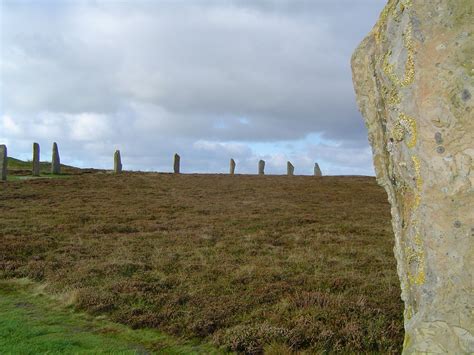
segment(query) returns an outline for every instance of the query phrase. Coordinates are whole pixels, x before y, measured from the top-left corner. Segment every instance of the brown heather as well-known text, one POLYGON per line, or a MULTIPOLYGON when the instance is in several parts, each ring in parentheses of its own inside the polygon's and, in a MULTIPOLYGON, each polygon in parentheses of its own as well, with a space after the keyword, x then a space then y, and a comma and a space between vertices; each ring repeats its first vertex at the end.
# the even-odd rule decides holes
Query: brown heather
POLYGON ((129 173, 118 175, 95 173, 74 176, 68 179, 41 179, 0 183, 0 278, 28 277, 45 284, 49 292, 60 295, 80 309, 93 314, 107 314, 113 320, 136 327, 152 327, 180 336, 210 341, 223 349, 249 353, 290 354, 294 352, 400 352, 403 337, 402 306, 393 251, 393 237, 386 195, 373 178, 363 177, 242 176, 129 173))

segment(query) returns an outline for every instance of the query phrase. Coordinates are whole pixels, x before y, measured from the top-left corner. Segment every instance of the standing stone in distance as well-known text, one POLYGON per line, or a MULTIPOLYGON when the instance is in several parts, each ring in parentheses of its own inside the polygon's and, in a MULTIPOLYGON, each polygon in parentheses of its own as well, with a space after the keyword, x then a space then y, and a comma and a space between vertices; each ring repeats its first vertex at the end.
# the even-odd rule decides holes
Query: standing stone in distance
POLYGON ((0 145, 0 181, 6 181, 7 179, 7 170, 8 160, 7 153, 7 149, 6 145, 0 145))
POLYGON ((230 162, 230 175, 234 175, 235 173, 236 163, 234 159, 231 159, 230 162))
POLYGON ((294 175, 294 171, 295 169, 291 162, 288 161, 287 164, 287 174, 288 176, 292 176, 294 175))
POLYGON ((265 162, 264 160, 260 160, 259 162, 258 169, 258 174, 261 175, 265 175, 265 162))
POLYGON ((32 169, 32 175, 35 176, 40 176, 40 147, 38 143, 33 143, 33 150, 32 169))
POLYGON ((174 173, 176 174, 180 174, 180 156, 177 154, 175 154, 174 157, 174 173))
POLYGON ((60 174, 61 172, 60 160, 58 146, 56 142, 53 143, 52 154, 52 158, 51 173, 54 174, 60 174))
POLYGON ((405 327, 404 354, 427 353, 474 354, 474 201, 474 81, 472 60, 474 56, 472 18, 474 2, 461 0, 412 1, 390 0, 372 31, 357 48, 352 58, 353 79, 358 105, 368 128, 377 180, 385 189, 392 207, 392 224, 395 236, 395 253, 405 309, 404 317, 405 327))
POLYGON ((322 173, 318 163, 315 163, 314 170, 314 176, 320 176, 318 177, 322 176, 322 173))
POLYGON ((120 150, 116 150, 114 154, 114 171, 117 175, 118 174, 122 173, 122 168, 121 155, 120 150))

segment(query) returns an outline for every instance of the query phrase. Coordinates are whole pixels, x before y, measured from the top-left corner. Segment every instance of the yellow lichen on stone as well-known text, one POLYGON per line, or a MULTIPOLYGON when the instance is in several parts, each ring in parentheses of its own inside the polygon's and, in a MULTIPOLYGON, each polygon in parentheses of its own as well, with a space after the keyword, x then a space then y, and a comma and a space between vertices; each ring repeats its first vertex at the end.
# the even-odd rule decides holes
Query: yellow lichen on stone
POLYGON ((414 82, 415 74, 414 49, 414 44, 412 34, 412 27, 409 23, 404 33, 404 46, 407 52, 407 58, 404 67, 405 67, 403 79, 401 79, 395 74, 394 64, 390 64, 389 60, 392 53, 391 49, 385 54, 382 67, 383 71, 392 83, 394 85, 398 87, 406 87, 410 85, 414 82))
POLYGON ((399 142, 403 140, 405 133, 405 129, 403 125, 399 122, 393 127, 392 132, 392 136, 394 139, 394 140, 399 142))
POLYGON ((378 44, 382 41, 383 37, 383 32, 386 26, 387 22, 388 19, 390 15, 395 8, 397 2, 391 1, 382 11, 380 15, 379 20, 374 27, 372 31, 373 34, 376 42, 378 44))
POLYGON ((406 248, 407 262, 408 265, 412 265, 415 264, 416 270, 413 274, 408 268, 407 274, 410 285, 423 285, 425 282, 425 255, 423 249, 423 244, 419 233, 415 234, 414 242, 415 246, 413 247, 406 248))
POLYGON ((410 139, 407 143, 407 147, 411 149, 415 147, 417 142, 417 127, 416 120, 413 118, 403 113, 402 112, 399 116, 399 124, 403 126, 409 133, 410 135, 410 139))
POLYGON ((418 157, 416 156, 412 156, 412 161, 414 165, 416 180, 416 186, 418 191, 420 191, 422 187, 423 183, 423 182, 420 171, 420 161, 418 157))

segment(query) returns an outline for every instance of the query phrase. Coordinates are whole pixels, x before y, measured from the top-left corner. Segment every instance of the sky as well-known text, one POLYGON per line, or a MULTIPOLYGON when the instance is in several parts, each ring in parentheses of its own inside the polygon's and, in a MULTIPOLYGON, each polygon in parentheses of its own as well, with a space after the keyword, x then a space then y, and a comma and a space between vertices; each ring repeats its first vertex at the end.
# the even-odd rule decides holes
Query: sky
POLYGON ((350 67, 351 54, 375 23, 387 0, 85 0, 0 0, 0 144, 7 144, 10 156, 31 160, 33 141, 41 144, 41 160, 50 160, 52 142, 58 142, 62 163, 82 167, 113 168, 113 151, 120 149, 125 170, 172 171, 173 153, 180 153, 183 173, 226 173, 231 157, 237 161, 236 173, 256 173, 259 159, 267 161, 267 174, 286 174, 286 161, 292 161, 296 174, 311 174, 316 161, 325 175, 373 175, 371 153, 363 120, 356 106, 350 67))

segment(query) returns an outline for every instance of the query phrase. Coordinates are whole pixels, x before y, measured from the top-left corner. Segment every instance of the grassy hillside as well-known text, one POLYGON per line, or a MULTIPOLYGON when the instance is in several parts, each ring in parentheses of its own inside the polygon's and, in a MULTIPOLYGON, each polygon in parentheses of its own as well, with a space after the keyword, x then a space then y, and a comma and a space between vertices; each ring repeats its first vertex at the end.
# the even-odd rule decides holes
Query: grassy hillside
POLYGON ((97 174, 80 175, 70 179, 51 180, 45 179, 0 184, 0 278, 29 278, 45 284, 47 292, 61 296, 80 310, 95 315, 106 314, 116 321, 137 328, 155 328, 173 335, 201 339, 227 350, 257 353, 264 351, 277 354, 291 351, 332 352, 400 352, 403 336, 402 307, 394 257, 389 207, 385 193, 371 177, 322 177, 183 175, 134 173, 121 175, 97 174))
MULTIPOLYGON (((23 161, 12 157, 8 157, 8 172, 9 176, 13 178, 12 180, 16 180, 20 177, 24 177, 31 176, 32 168, 32 161, 23 161)), ((61 164, 61 171, 62 175, 74 175, 95 172, 101 171, 96 169, 82 169, 67 165, 61 164)), ((43 177, 51 177, 51 162, 40 162, 40 175, 43 177)))

